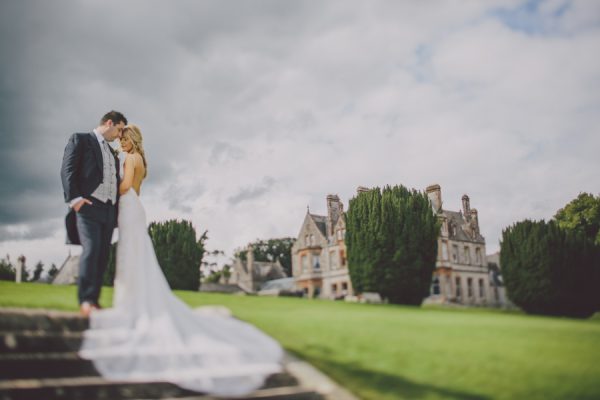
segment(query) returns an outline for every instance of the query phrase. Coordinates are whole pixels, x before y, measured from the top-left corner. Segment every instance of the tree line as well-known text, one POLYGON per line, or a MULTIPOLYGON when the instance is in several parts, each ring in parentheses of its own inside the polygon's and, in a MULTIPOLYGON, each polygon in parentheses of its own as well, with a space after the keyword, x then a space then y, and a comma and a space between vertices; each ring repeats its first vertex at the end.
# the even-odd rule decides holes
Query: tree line
MULTIPOLYGON (((9 256, 7 256, 0 260, 0 280, 12 281, 16 281, 16 268, 11 261, 9 256)), ((30 272, 25 265, 22 271, 22 282, 40 282, 44 279, 42 277, 44 270, 44 265, 42 261, 38 261, 34 268, 33 272, 30 272)), ((48 271, 46 280, 51 281, 58 272, 58 268, 53 263, 48 271)))

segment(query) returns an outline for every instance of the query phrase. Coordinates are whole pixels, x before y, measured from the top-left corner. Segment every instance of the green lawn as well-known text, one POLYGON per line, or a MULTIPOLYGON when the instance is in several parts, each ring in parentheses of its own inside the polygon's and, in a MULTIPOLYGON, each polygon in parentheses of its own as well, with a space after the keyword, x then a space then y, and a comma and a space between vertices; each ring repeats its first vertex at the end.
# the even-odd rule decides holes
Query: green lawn
MULTIPOLYGON (((236 316, 256 325, 280 341, 285 348, 308 361, 364 399, 552 399, 600 399, 600 318, 583 321, 559 318, 534 317, 521 314, 477 309, 420 308, 385 305, 366 305, 327 301, 177 292, 178 296, 192 306, 219 304, 230 308, 236 316)), ((0 282, 0 306, 13 306, 76 310, 75 287, 71 287, 0 282)), ((106 287, 103 291, 103 303, 109 306, 112 290, 106 287)))

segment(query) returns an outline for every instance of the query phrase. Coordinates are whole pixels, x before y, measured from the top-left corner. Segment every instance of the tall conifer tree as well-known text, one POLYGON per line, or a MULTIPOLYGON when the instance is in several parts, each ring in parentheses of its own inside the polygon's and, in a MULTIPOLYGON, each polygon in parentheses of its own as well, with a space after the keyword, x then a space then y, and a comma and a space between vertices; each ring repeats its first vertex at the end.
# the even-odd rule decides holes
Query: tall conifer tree
POLYGON ((437 242, 440 226, 426 195, 415 190, 409 190, 403 186, 386 187, 382 190, 377 188, 359 194, 351 200, 346 222, 347 226, 346 240, 349 270, 353 286, 357 292, 376 292, 390 303, 420 305, 428 295, 437 256, 437 242))

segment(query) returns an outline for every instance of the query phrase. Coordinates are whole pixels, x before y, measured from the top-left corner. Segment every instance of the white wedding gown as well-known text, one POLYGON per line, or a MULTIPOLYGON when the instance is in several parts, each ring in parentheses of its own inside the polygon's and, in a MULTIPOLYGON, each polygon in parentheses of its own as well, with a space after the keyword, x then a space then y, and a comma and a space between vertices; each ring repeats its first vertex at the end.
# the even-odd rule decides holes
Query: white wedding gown
POLYGON ((125 195, 121 196, 119 206, 119 237, 113 308, 93 312, 90 317, 90 329, 84 332, 84 340, 79 354, 83 358, 90 359, 102 376, 113 380, 170 382, 194 391, 222 396, 242 396, 260 387, 269 375, 281 371, 282 350, 277 342, 251 325, 231 317, 194 311, 172 293, 157 261, 151 240, 147 232, 145 211, 136 192, 131 188, 125 195))

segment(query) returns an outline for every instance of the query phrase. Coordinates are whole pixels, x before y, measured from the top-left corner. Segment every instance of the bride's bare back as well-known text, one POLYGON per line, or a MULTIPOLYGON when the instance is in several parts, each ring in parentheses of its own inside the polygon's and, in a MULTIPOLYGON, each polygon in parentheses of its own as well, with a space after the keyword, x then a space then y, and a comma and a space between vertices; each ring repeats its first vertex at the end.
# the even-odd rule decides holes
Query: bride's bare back
POLYGON ((127 154, 124 164, 124 174, 119 189, 121 195, 125 194, 130 188, 134 189, 138 195, 140 194, 141 186, 146 174, 146 169, 141 155, 137 153, 127 154))

